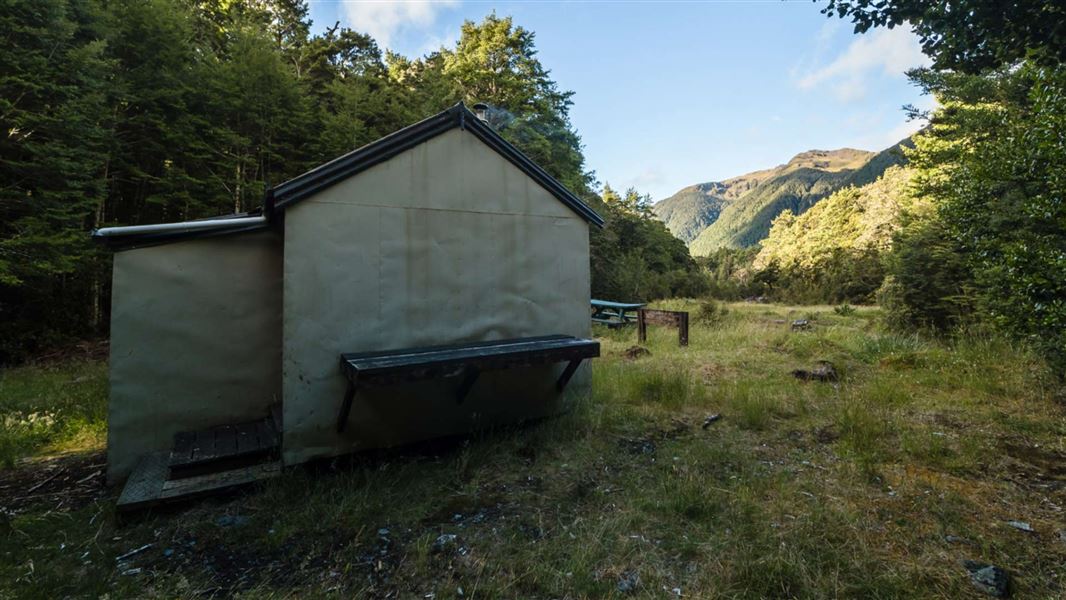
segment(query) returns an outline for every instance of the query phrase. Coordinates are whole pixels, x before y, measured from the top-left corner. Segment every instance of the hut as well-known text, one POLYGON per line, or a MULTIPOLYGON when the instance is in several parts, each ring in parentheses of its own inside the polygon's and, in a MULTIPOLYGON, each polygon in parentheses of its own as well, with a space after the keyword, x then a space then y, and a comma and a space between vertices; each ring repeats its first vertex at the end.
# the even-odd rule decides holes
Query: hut
MULTIPOLYGON (((590 340, 589 226, 603 226, 602 218, 461 104, 315 168, 268 191, 262 208, 249 213, 184 223, 104 228, 93 235, 114 250, 111 325, 108 480, 115 483, 131 476, 143 485, 181 488, 173 479, 201 480, 207 474, 258 465, 290 465, 365 449, 388 447, 557 413, 590 387, 587 359, 598 354, 598 345, 590 340)), ((228 473, 229 482, 256 476, 228 473)))

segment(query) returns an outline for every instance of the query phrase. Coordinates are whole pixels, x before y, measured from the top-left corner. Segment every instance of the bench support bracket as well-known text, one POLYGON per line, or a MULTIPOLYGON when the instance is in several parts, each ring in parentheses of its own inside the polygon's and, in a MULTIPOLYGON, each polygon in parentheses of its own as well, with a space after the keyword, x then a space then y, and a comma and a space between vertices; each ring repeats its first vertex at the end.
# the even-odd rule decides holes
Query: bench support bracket
POLYGON ((563 391, 581 363, 583 359, 577 359, 569 361, 569 362, 564 370, 559 377, 556 383, 557 390, 561 392, 563 391))
POLYGON ((462 404, 479 377, 480 373, 479 369, 475 367, 472 367, 467 369, 464 377, 458 388, 456 395, 456 404, 462 404))
POLYGON ((356 392, 356 382, 349 380, 347 384, 347 387, 340 412, 338 417, 337 426, 337 432, 339 433, 343 432, 346 427, 348 419, 356 392))

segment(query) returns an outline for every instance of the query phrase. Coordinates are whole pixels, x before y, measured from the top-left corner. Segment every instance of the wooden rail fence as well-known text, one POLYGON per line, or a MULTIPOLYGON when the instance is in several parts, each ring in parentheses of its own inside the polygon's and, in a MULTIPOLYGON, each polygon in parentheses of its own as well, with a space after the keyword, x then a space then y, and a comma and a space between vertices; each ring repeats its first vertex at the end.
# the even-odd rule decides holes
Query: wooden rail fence
POLYGON ((646 309, 640 308, 638 312, 638 341, 642 343, 646 341, 648 323, 652 324, 676 327, 678 330, 680 346, 687 346, 689 342, 689 312, 646 309))

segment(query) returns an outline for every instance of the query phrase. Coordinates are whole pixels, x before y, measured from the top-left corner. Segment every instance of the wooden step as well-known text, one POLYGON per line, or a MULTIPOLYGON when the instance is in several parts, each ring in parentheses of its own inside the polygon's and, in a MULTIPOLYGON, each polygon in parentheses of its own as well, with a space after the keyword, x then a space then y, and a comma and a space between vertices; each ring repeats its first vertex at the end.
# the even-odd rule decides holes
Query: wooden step
POLYGON ((245 467, 277 458, 280 448, 280 434, 272 416, 261 420, 233 425, 225 425, 198 432, 181 432, 175 435, 173 448, 168 457, 169 479, 175 480, 245 467))
POLYGON ((169 467, 169 453, 164 451, 147 454, 141 459, 128 480, 117 503, 117 509, 121 512, 129 512, 147 508, 165 503, 185 500, 221 492, 236 487, 278 476, 282 470, 281 462, 276 460, 222 471, 177 479, 168 479, 169 467))

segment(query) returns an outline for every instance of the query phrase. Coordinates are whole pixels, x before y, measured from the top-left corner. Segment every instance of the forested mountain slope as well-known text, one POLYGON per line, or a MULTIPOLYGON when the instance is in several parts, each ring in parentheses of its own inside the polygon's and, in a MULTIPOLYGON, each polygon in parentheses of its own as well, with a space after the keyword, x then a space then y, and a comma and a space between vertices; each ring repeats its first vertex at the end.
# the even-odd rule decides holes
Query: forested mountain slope
POLYGON ((849 186, 837 191, 798 216, 786 211, 776 218, 754 261, 754 267, 761 270, 775 263, 782 268, 814 268, 837 253, 884 252, 889 246, 892 235, 900 226, 900 215, 910 204, 909 183, 913 175, 912 170, 904 166, 893 165, 887 169, 878 180, 862 186, 849 186))
POLYGON ((655 204, 652 209, 656 216, 665 223, 670 232, 687 244, 697 237, 701 231, 714 222, 729 202, 722 195, 726 186, 721 182, 707 182, 686 187, 669 197, 655 204))
POLYGON ((774 219, 786 209, 798 215, 835 191, 850 185, 861 186, 876 180, 888 167, 904 160, 897 144, 879 153, 846 148, 832 151, 812 150, 798 154, 786 164, 723 181, 690 186, 655 205, 654 210, 672 232, 688 243, 693 255, 707 255, 719 248, 752 246, 765 238, 774 219))
POLYGON ((776 172, 774 168, 750 173, 718 182, 701 183, 684 188, 673 195, 655 204, 652 209, 656 216, 664 222, 673 234, 688 244, 717 219, 722 211, 735 200, 752 190, 776 172))

